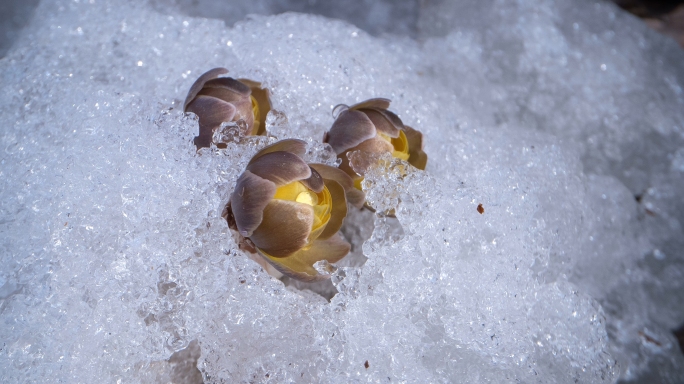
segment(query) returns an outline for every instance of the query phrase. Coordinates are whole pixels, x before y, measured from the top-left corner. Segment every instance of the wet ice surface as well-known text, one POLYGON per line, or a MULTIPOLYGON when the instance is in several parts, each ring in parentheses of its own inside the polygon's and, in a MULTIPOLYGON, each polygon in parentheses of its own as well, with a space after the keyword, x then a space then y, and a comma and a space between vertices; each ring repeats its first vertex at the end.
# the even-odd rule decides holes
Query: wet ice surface
POLYGON ((1 62, 1 147, 0 210, 2 261, 0 272, 0 377, 2 382, 162 382, 197 379, 194 360, 206 382, 397 382, 610 382, 648 377, 669 382, 682 381, 683 356, 671 331, 684 321, 684 236, 682 232, 684 176, 684 55, 673 42, 659 36, 610 5, 488 1, 476 6, 440 1, 420 10, 420 40, 403 37, 373 37, 347 23, 310 15, 257 16, 227 29, 221 21, 195 18, 134 2, 113 6, 94 1, 42 2, 29 29, 1 62), (329 286, 283 285, 238 250, 221 214, 235 181, 253 153, 276 138, 297 137, 311 142, 310 160, 331 161, 319 140, 332 123, 331 106, 377 96, 392 98, 392 108, 407 124, 424 131, 430 160, 425 173, 384 157, 365 181, 369 199, 379 210, 395 208, 397 219, 381 218, 367 212, 353 212, 343 232, 354 245, 353 256, 342 261, 329 286), (268 122, 272 138, 247 138, 222 150, 194 150, 197 122, 177 109, 196 76, 214 66, 228 67, 232 75, 263 81, 272 90, 275 113, 268 122))

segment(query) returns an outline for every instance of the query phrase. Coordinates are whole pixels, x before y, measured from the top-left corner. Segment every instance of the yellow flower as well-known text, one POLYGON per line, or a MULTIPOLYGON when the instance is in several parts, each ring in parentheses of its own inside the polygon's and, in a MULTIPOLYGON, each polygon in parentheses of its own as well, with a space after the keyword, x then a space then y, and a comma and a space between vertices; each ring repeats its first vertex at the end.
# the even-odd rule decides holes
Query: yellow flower
MULTIPOLYGON (((246 79, 236 79, 219 76, 228 72, 226 68, 214 68, 201 75, 191 86, 184 103, 184 112, 194 112, 199 118, 200 132, 194 141, 197 148, 207 147, 211 144, 214 130, 225 122, 242 122, 243 134, 248 135, 263 135, 265 131, 265 118, 271 107, 269 91, 261 87, 260 83, 246 79)), ((219 147, 226 144, 216 143, 219 147)))
POLYGON ((334 112, 338 114, 331 128, 324 138, 324 142, 329 143, 341 161, 340 168, 354 180, 355 187, 360 190, 366 168, 371 164, 358 158, 354 163, 350 162, 350 156, 353 152, 357 152, 361 158, 371 158, 383 153, 391 153, 393 157, 407 161, 416 168, 424 170, 427 162, 427 156, 423 150, 423 144, 422 133, 404 124, 398 116, 389 110, 390 100, 376 97, 351 106, 347 106, 342 104, 335 107, 334 112))
POLYGON ((354 188, 351 178, 339 169, 322 164, 307 164, 301 157, 306 151, 306 143, 300 140, 289 139, 280 141, 261 150, 250 160, 243 174, 239 177, 224 214, 231 228, 238 231, 243 249, 253 250, 284 275, 304 281, 320 280, 328 277, 317 272, 313 265, 322 259, 334 264, 348 253, 350 246, 342 237, 339 230, 347 213, 347 201, 360 208, 365 200, 363 193, 354 188))

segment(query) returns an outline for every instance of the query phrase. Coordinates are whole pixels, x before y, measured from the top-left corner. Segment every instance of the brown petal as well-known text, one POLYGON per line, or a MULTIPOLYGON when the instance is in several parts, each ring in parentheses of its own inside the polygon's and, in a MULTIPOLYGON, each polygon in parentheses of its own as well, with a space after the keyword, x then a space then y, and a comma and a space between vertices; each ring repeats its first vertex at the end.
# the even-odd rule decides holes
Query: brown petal
POLYGON ((415 167, 419 169, 424 170, 428 159, 427 154, 423 150, 424 145, 423 140, 423 136, 421 132, 416 130, 408 126, 404 126, 404 132, 407 138, 409 145, 409 152, 410 156, 408 162, 415 167))
POLYGON ((350 249, 350 244, 343 239, 340 234, 338 234, 324 240, 316 240, 308 250, 301 250, 285 258, 276 258, 258 249, 260 255, 264 258, 279 271, 285 275, 302 281, 309 282, 323 280, 329 278, 329 276, 319 274, 313 266, 317 261, 325 260, 330 263, 334 263, 340 260, 347 255, 350 249))
MULTIPOLYGON (((198 151, 201 148, 209 148, 211 145, 213 139, 213 135, 199 135, 194 138, 193 142, 196 146, 198 151)), ((200 123, 200 132, 202 132, 203 130, 202 126, 200 123)), ((208 128, 205 128, 204 130, 208 130, 208 128)))
POLYGON ((225 68, 215 68, 208 71, 203 74, 194 82, 189 91, 186 97, 184 104, 184 112, 187 112, 187 107, 190 102, 196 97, 198 93, 203 87, 206 82, 217 77, 222 74, 228 73, 228 70, 225 68))
POLYGON ((265 133, 265 127, 266 117, 268 113, 272 108, 270 97, 270 91, 267 89, 262 87, 261 83, 257 82, 247 79, 237 79, 241 82, 245 84, 250 87, 253 96, 256 100, 259 109, 258 130, 252 134, 256 135, 261 135, 265 133))
POLYGON ((387 110, 386 110, 374 109, 379 112, 398 129, 403 129, 404 125, 402 121, 394 112, 387 110))
POLYGON ((391 101, 389 99, 379 98, 371 99, 354 105, 349 109, 357 110, 366 113, 372 121, 378 130, 394 138, 399 137, 399 130, 403 129, 404 125, 400 118, 395 114, 388 110, 391 101))
POLYGON ((343 152, 358 145, 362 142, 376 136, 376 131, 375 127, 367 115, 361 112, 353 110, 346 110, 340 114, 333 124, 328 134, 328 142, 338 155, 343 152))
POLYGON ((289 152, 279 151, 265 154, 254 160, 249 163, 246 169, 255 174, 276 184, 278 187, 295 181, 299 181, 307 179, 311 176, 311 168, 299 157, 289 152))
POLYGON ((236 109, 236 114, 233 118, 233 121, 244 120, 248 127, 247 131, 251 132, 254 122, 254 117, 251 99, 250 97, 251 91, 248 86, 235 79, 226 77, 209 80, 205 83, 204 88, 199 91, 198 95, 211 96, 233 104, 236 109))
POLYGON ((366 170, 376 162, 378 156, 384 153, 392 153, 393 149, 392 144, 381 138, 377 137, 362 143, 345 154, 349 161, 348 165, 356 174, 365 175, 366 170))
POLYGON ((406 136, 409 143, 409 151, 418 150, 422 150, 424 146, 423 140, 423 136, 421 132, 412 128, 412 127, 406 125, 404 128, 404 132, 406 136))
POLYGON ((235 189, 231 195, 230 203, 236 225, 240 234, 246 237, 250 237, 255 229, 259 227, 263 219, 263 212, 275 194, 276 188, 275 184, 256 175, 246 170, 237 181, 235 189))
POLYGON ((211 138, 213 134, 213 130, 222 123, 231 121, 236 113, 236 108, 231 104, 216 98, 209 96, 200 96, 195 97, 186 108, 186 112, 191 112, 196 114, 199 118, 199 134, 195 141, 198 147, 198 149, 202 147, 208 147, 211 142, 211 138))
POLYGON ((347 203, 344 188, 334 180, 328 179, 325 181, 325 185, 330 193, 332 202, 331 216, 323 231, 319 236, 318 239, 325 239, 329 238, 339 231, 347 214, 347 203))
POLYGON ((394 148, 391 143, 379 137, 375 137, 365 141, 353 148, 353 150, 358 150, 374 154, 380 154, 388 152, 391 153, 393 152, 394 148))
POLYGON ((255 154, 250 161, 250 164, 260 157, 266 154, 274 152, 281 151, 288 152, 296 155, 302 157, 306 152, 307 145, 305 141, 297 139, 285 139, 265 147, 255 154))
POLYGON ((303 248, 306 244, 313 224, 314 216, 313 208, 309 205, 290 201, 273 199, 268 204, 263 212, 263 219, 260 226, 253 233, 250 238, 257 247, 270 255, 274 257, 285 257, 303 248))
POLYGON ((408 160, 409 163, 415 167, 421 170, 425 170, 428 159, 428 157, 426 153, 421 150, 421 151, 415 153, 411 153, 411 155, 409 159, 408 160))
POLYGON ((325 185, 323 179, 319 173, 315 169, 311 168, 311 176, 307 179, 301 181, 306 187, 315 192, 318 193, 322 192, 325 185))
POLYGON ((382 98, 372 98, 374 99, 369 99, 351 106, 350 109, 358 110, 363 109, 369 108, 382 109, 388 109, 390 105, 391 101, 390 99, 382 98))
POLYGON ((346 193, 346 198, 349 203, 358 208, 362 207, 365 201, 365 194, 354 187, 353 179, 346 173, 340 169, 323 164, 308 164, 314 169, 325 179, 333 180, 340 184, 346 193))
POLYGON ((231 101, 250 97, 251 91, 249 86, 231 77, 222 77, 209 80, 205 83, 199 94, 209 90, 213 90, 219 92, 227 97, 226 101, 231 101))
POLYGON ((400 131, 403 127, 403 123, 400 128, 394 124, 384 113, 377 110, 370 109, 366 109, 361 112, 367 113, 366 114, 372 122, 378 131, 383 133, 393 138, 399 137, 400 131))

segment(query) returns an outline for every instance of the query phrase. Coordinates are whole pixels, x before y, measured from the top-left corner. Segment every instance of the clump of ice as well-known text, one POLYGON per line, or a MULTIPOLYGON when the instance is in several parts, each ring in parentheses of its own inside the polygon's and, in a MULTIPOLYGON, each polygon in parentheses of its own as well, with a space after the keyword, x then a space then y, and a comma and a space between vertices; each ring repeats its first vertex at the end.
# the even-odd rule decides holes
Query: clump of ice
POLYGON ((3 382, 198 381, 198 368, 204 382, 339 382, 364 381, 483 382, 612 382, 647 377, 680 382, 682 355, 670 331, 684 320, 682 302, 684 183, 680 161, 684 140, 684 53, 605 3, 482 2, 481 6, 439 1, 419 10, 419 38, 373 37, 345 22, 298 14, 253 17, 228 29, 221 21, 193 18, 138 2, 60 1, 42 2, 31 25, 0 64, 0 99, 2 266, 0 270, 0 377, 3 382), (353 210, 342 232, 353 244, 352 255, 334 267, 319 266, 332 274, 329 285, 282 284, 240 251, 220 214, 239 174, 255 151, 279 138, 296 137, 310 142, 309 161, 336 162, 321 138, 332 122, 333 105, 386 96, 405 123, 423 131, 430 160, 424 173, 392 158, 382 158, 363 182, 370 202, 380 213, 394 208, 396 219, 353 210), (238 138, 224 149, 194 149, 197 120, 178 111, 186 91, 198 75, 215 66, 230 68, 231 75, 261 81, 272 90, 274 111, 267 124, 272 137, 238 138))

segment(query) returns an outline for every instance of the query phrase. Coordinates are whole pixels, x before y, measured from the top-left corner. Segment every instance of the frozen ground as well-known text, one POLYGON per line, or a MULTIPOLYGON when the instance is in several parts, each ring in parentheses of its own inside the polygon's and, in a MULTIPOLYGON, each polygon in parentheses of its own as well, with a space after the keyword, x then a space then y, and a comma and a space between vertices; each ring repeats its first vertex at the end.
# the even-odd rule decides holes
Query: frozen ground
MULTIPOLYGON (((516 0, 512 1, 374 3, 391 8, 394 22, 359 18, 358 26, 314 15, 255 16, 227 27, 222 20, 194 18, 206 2, 56 0, 40 2, 28 27, 0 62, 0 173, 0 382, 198 382, 349 382, 684 382, 684 358, 671 331, 684 323, 684 53, 674 44, 608 3, 516 0), (385 159, 364 183, 370 200, 379 208, 396 208, 397 219, 381 219, 366 211, 351 214, 344 232, 355 248, 326 285, 309 286, 272 279, 237 248, 220 214, 238 175, 254 151, 278 138, 297 137, 311 142, 310 160, 329 161, 331 154, 319 141, 332 122, 332 105, 386 96, 405 123, 425 132, 430 161, 424 173, 385 159), (232 75, 263 81, 272 89, 275 111, 269 120, 270 138, 249 138, 224 150, 194 152, 196 121, 177 110, 196 76, 214 66, 228 67, 232 75)), ((273 13, 285 2, 265 3, 273 13)))

